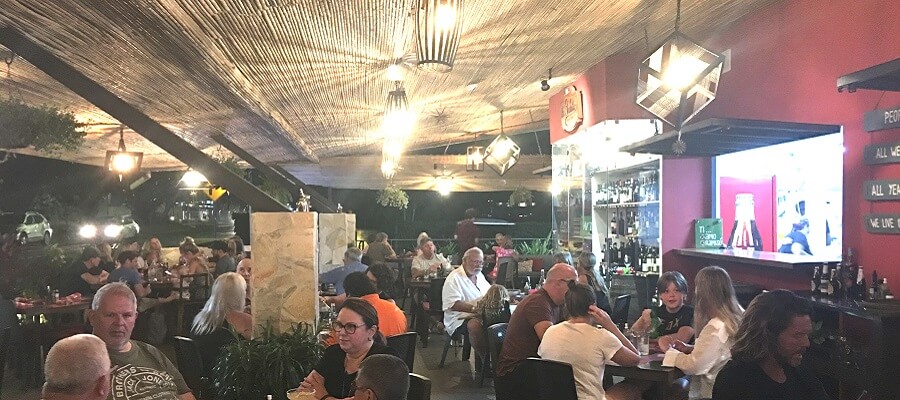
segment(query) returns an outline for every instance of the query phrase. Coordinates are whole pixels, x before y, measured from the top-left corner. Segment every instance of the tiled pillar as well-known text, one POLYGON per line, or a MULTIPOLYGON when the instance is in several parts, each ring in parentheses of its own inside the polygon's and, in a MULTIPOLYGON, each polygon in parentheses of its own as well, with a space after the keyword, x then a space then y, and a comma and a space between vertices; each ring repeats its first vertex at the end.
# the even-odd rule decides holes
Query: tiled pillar
POLYGON ((292 325, 301 322, 307 322, 315 326, 318 316, 318 257, 317 246, 318 242, 317 213, 263 212, 255 212, 250 215, 253 266, 252 303, 251 303, 254 327, 254 337, 259 334, 260 325, 265 326, 269 321, 277 332, 287 332, 292 325))
POLYGON ((318 215, 319 273, 327 272, 343 264, 343 256, 349 245, 355 245, 356 222, 356 218, 355 214, 332 213, 320 213, 318 215))

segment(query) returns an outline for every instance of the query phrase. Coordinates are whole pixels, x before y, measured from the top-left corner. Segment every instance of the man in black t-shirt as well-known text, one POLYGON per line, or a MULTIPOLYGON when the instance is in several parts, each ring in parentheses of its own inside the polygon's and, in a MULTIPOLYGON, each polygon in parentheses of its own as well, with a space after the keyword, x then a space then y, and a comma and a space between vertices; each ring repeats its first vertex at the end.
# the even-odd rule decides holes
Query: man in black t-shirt
POLYGON ((806 301, 785 290, 777 290, 761 294, 752 301, 744 314, 732 347, 732 358, 718 374, 712 394, 714 400, 823 400, 828 398, 821 384, 813 374, 801 366, 804 353, 810 344, 808 335, 812 332, 811 307, 806 301))
POLYGON ((98 249, 93 246, 87 246, 83 250, 80 260, 76 261, 64 270, 61 277, 59 292, 61 296, 67 296, 73 293, 79 293, 84 296, 92 296, 95 292, 90 286, 104 284, 107 280, 109 273, 100 268, 101 255, 98 249))

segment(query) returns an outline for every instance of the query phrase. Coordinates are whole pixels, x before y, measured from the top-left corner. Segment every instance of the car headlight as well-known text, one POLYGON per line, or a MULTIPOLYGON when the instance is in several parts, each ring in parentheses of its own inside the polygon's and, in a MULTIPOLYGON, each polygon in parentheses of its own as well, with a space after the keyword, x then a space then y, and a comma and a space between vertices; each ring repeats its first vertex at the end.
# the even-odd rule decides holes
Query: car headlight
POLYGON ((97 233, 97 228, 93 225, 90 224, 82 226, 79 230, 79 236, 90 239, 96 237, 97 233))
POLYGON ((119 236, 123 229, 123 227, 119 225, 109 225, 104 228, 104 235, 109 238, 114 238, 119 236))

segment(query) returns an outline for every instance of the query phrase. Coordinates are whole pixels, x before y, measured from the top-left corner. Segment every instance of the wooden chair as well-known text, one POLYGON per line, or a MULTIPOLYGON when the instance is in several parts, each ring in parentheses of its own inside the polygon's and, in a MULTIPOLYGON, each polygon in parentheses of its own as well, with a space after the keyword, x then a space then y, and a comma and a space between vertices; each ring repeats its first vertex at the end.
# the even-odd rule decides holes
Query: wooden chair
POLYGON ((394 349, 398 357, 404 360, 410 372, 412 372, 415 358, 416 342, 418 336, 416 332, 409 332, 405 333, 386 337, 387 345, 394 349))
POLYGON ((208 299, 211 293, 211 286, 213 279, 211 273, 201 273, 197 274, 187 274, 179 276, 180 282, 180 289, 179 296, 183 299, 186 292, 189 293, 190 300, 197 301, 208 299))
POLYGON ((185 381, 197 399, 205 399, 209 397, 209 392, 206 380, 203 375, 205 370, 199 350, 196 344, 191 338, 180 336, 174 336, 174 347, 176 355, 177 366, 185 381))
POLYGON ((418 374, 410 373, 410 384, 407 396, 407 400, 430 400, 431 392, 431 380, 428 378, 418 374))
POLYGON ((617 297, 612 308, 612 312, 610 315, 611 320, 616 324, 619 325, 627 323, 628 314, 630 306, 631 294, 625 294, 617 297))
POLYGON ((578 400, 573 370, 570 364, 561 362, 532 357, 525 360, 526 376, 530 391, 536 395, 532 398, 539 400, 578 400))

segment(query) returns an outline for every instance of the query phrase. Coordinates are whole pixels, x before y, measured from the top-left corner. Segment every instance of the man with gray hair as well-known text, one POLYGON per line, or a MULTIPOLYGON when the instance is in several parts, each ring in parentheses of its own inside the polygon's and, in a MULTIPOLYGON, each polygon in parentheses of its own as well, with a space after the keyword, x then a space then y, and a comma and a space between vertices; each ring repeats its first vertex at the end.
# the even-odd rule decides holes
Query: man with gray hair
POLYGON ((376 354, 365 358, 360 365, 354 383, 353 400, 406 400, 410 383, 408 366, 398 357, 385 354, 376 354))
POLYGON ((51 348, 46 357, 44 369, 46 380, 42 392, 42 399, 47 400, 105 400, 110 392, 109 376, 110 362, 105 344, 102 340, 93 335, 85 334, 80 334, 60 340, 51 348))
POLYGON ((332 304, 341 305, 347 296, 344 289, 343 284, 344 279, 351 273, 356 272, 365 272, 369 267, 361 262, 362 254, 361 250, 355 247, 349 247, 344 254, 343 261, 344 265, 318 275, 320 283, 332 283, 335 287, 335 296, 331 296, 325 297, 326 303, 332 304))
POLYGON ((447 277, 442 288, 442 309, 444 313, 444 324, 447 333, 455 337, 467 331, 473 348, 479 356, 483 357, 486 350, 483 339, 483 328, 479 317, 476 313, 476 302, 487 293, 490 284, 481 272, 484 262, 484 255, 481 249, 473 247, 465 252, 462 261, 462 265, 453 270, 447 277))
POLYGON ((137 315, 137 300, 132 290, 124 283, 117 282, 105 285, 95 294, 89 318, 94 334, 106 344, 111 364, 111 389, 110 400, 196 400, 179 371, 167 357, 152 345, 130 339, 137 315))

